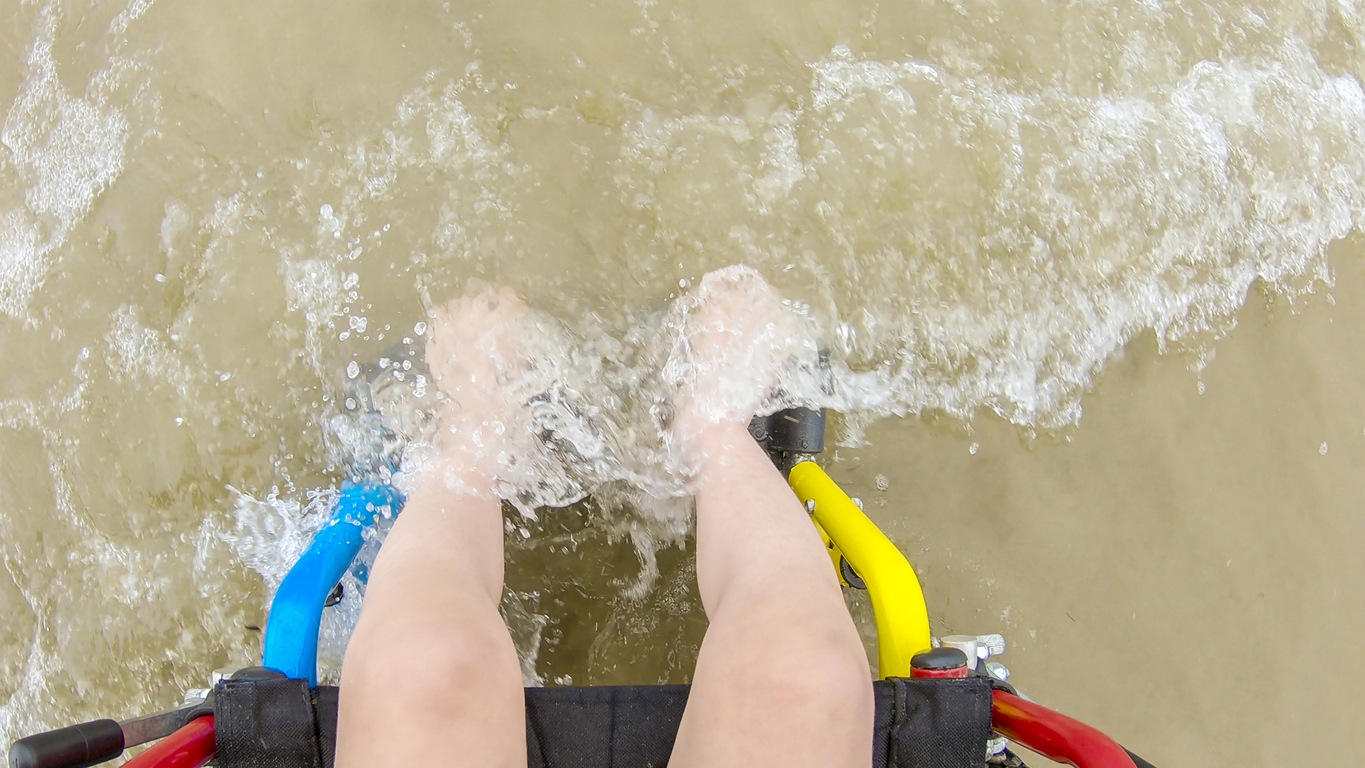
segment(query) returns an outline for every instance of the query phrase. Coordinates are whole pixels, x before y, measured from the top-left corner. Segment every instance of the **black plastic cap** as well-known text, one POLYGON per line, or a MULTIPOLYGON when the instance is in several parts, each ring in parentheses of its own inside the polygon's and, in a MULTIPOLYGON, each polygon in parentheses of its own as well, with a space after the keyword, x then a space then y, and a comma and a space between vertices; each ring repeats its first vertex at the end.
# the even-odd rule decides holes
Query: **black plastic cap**
POLYGON ((124 735, 119 723, 111 719, 102 719, 38 734, 21 739, 13 744, 8 755, 10 768, 84 768, 111 760, 121 755, 124 749, 124 735))
POLYGON ((236 671, 229 677, 234 680, 259 680, 282 679, 287 677, 284 673, 274 669, 261 666, 244 667, 236 671))
POLYGON ((945 647, 927 651, 917 654, 912 658, 911 665, 913 669, 938 671, 958 669, 967 666, 967 655, 959 649, 945 647))
POLYGON ((767 426, 772 449, 790 453, 809 454, 817 454, 823 451, 826 415, 824 409, 816 410, 804 408, 793 408, 777 412, 772 415, 767 426))

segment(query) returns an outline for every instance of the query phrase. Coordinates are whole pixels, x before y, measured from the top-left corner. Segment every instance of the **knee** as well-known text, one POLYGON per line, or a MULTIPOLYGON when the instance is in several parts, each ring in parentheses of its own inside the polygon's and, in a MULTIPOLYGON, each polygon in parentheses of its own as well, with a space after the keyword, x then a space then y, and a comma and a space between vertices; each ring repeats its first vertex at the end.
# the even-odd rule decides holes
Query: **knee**
POLYGON ((843 722, 854 732, 870 731, 874 713, 871 671, 861 644, 852 645, 842 633, 832 633, 827 637, 810 637, 798 647, 776 649, 762 662, 748 665, 740 677, 751 692, 774 707, 805 712, 808 720, 827 728, 843 722))
POLYGON ((377 632, 353 637, 344 662, 342 686, 366 697, 372 696, 389 701, 401 699, 407 711, 425 713, 440 719, 460 716, 463 705, 479 699, 469 694, 484 692, 521 691, 521 675, 517 654, 505 627, 500 620, 495 624, 484 622, 456 629, 415 622, 407 626, 388 626, 377 632))
POLYGON ((851 645, 846 638, 838 637, 817 645, 812 655, 801 660, 803 666, 793 668, 799 689, 790 694, 805 696, 807 700, 824 702, 824 706, 831 712, 840 712, 859 723, 866 721, 869 728, 873 718, 872 674, 861 644, 851 645))

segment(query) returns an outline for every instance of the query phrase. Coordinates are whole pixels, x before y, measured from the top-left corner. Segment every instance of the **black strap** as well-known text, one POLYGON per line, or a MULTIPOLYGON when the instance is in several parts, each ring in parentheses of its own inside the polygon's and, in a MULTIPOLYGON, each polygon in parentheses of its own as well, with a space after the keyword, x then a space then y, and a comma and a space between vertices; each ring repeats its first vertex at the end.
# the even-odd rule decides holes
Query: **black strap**
MULTIPOLYGON (((528 768, 663 768, 668 762, 688 695, 689 686, 526 688, 528 768)), ((332 768, 336 733, 337 688, 320 687, 310 692, 302 680, 227 680, 214 691, 219 767, 224 768, 332 768)), ((874 682, 873 768, 981 768, 984 764, 991 709, 990 686, 982 677, 959 680, 895 680, 874 682)))
MULTIPOLYGON (((260 768, 322 768, 313 697, 305 680, 279 678, 266 680, 242 680, 226 679, 219 682, 214 691, 215 735, 218 765, 260 768)), ((335 731, 335 706, 326 715, 331 721, 331 731, 335 731)))
POLYGON ((955 768, 984 765, 986 742, 990 735, 991 687, 985 679, 976 677, 963 679, 941 679, 895 680, 895 713, 890 733, 890 765, 917 768, 955 768))

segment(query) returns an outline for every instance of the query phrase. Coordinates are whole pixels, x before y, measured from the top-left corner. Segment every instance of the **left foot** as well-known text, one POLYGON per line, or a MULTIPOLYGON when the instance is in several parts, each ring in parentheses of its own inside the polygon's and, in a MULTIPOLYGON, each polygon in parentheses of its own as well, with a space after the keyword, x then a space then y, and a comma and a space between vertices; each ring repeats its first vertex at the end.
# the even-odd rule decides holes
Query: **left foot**
POLYGON ((530 311, 510 288, 488 289, 454 300, 435 312, 426 355, 435 383, 445 397, 438 416, 440 451, 455 482, 476 495, 487 495, 492 491, 500 462, 505 462, 513 427, 525 404, 516 400, 517 383, 529 370, 520 336, 530 311))

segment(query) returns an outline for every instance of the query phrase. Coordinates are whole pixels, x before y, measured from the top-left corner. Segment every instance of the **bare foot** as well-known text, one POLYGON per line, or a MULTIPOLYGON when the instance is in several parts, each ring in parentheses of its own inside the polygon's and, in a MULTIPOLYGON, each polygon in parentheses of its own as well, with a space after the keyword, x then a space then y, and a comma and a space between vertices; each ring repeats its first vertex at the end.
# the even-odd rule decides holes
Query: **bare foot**
POLYGON ((797 326, 792 316, 784 309, 780 295, 751 267, 736 265, 706 274, 693 292, 681 300, 685 346, 668 361, 669 374, 678 386, 679 396, 676 405, 676 423, 685 448, 694 455, 703 435, 720 425, 745 427, 775 386, 781 370, 788 360, 797 326))
POLYGON ((500 462, 506 462, 511 428, 525 405, 516 399, 517 381, 526 375, 529 365, 523 354, 520 336, 530 311, 509 287, 496 290, 490 288, 454 300, 435 312, 426 357, 435 382, 445 397, 438 418, 440 451, 449 468, 448 480, 477 495, 488 495, 493 487, 500 462))

